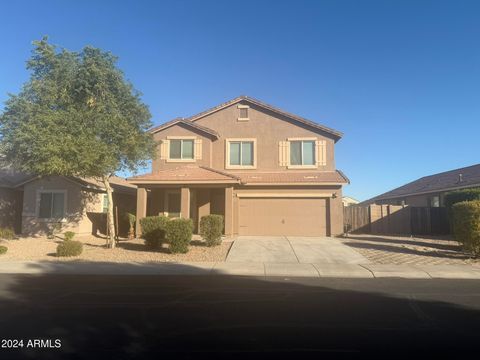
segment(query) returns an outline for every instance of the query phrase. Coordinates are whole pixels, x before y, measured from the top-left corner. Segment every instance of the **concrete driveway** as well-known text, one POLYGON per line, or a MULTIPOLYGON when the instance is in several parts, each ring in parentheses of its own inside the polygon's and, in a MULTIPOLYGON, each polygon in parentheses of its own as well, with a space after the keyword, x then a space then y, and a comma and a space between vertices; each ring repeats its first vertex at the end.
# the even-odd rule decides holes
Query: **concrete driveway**
POLYGON ((234 241, 226 260, 228 262, 244 262, 285 263, 320 263, 343 264, 366 264, 370 262, 367 259, 355 250, 345 245, 335 238, 323 237, 264 236, 240 236, 234 241))

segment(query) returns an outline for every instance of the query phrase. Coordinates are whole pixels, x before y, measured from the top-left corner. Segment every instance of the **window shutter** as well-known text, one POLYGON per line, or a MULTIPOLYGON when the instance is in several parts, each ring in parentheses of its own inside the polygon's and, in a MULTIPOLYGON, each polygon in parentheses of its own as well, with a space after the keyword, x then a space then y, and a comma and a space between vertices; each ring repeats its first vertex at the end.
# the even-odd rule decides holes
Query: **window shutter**
POLYGON ((194 157, 195 159, 200 160, 202 159, 202 139, 195 139, 194 157))
POLYGON ((161 141, 160 148, 160 159, 163 160, 167 160, 169 157, 169 140, 165 139, 161 141))
POLYGON ((326 141, 324 140, 317 140, 316 143, 316 165, 319 166, 326 166, 326 141))
POLYGON ((279 144, 279 166, 288 166, 288 162, 289 154, 288 156, 289 150, 289 142, 287 141, 280 141, 279 144))

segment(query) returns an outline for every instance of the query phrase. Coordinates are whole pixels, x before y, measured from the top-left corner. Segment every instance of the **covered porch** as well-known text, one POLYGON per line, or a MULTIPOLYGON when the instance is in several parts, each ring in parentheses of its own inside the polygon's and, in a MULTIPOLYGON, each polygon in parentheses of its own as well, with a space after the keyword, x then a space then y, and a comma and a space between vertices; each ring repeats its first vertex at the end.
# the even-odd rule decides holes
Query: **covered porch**
POLYGON ((224 235, 229 236, 233 235, 233 213, 234 185, 240 183, 237 177, 205 167, 199 166, 186 166, 159 171, 155 173, 142 175, 129 180, 137 186, 137 202, 136 206, 137 226, 137 236, 141 236, 140 219, 145 217, 162 215, 174 218, 192 218, 194 225, 194 233, 198 232, 201 218, 206 215, 215 214, 224 216, 224 235))

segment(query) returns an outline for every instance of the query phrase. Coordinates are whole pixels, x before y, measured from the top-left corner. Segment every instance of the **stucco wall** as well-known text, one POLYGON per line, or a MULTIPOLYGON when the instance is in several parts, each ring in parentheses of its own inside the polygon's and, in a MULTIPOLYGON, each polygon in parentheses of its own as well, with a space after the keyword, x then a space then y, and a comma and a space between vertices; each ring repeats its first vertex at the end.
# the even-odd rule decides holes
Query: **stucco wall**
MULTIPOLYGON (((286 170, 285 166, 279 166, 279 142, 294 137, 313 137, 318 140, 326 140, 326 166, 319 166, 317 170, 335 170, 334 153, 334 139, 327 133, 319 133, 287 118, 258 107, 250 105, 249 112, 249 121, 238 121, 239 111, 236 104, 197 120, 197 124, 213 129, 219 133, 220 138, 212 141, 208 137, 200 135, 196 130, 180 125, 175 125, 154 134, 155 140, 165 139, 169 136, 196 136, 202 139, 202 160, 197 160, 192 164, 210 166, 217 169, 225 170, 226 138, 257 138, 257 170, 286 170)), ((152 162, 152 170, 182 166, 185 162, 168 162, 160 159, 160 146, 157 159, 152 162)), ((243 171, 231 169, 227 172, 243 171)), ((291 169, 287 171, 297 171, 291 169)))
POLYGON ((66 217, 62 224, 62 232, 67 231, 73 231, 79 234, 90 234, 92 230, 92 224, 87 215, 87 212, 100 212, 102 209, 102 196, 98 193, 83 190, 78 184, 60 177, 53 177, 36 180, 28 183, 24 186, 24 193, 22 219, 22 233, 28 235, 37 235, 44 234, 55 224, 50 221, 38 218, 39 195, 41 190, 60 190, 66 192, 66 217))

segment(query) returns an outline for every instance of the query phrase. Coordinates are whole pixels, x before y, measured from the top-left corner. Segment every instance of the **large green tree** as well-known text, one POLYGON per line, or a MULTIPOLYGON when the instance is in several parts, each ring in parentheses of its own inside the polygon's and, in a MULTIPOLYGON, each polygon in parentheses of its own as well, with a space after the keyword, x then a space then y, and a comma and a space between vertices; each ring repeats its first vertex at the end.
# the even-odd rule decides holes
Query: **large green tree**
POLYGON ((126 79, 116 65, 117 58, 110 53, 88 46, 79 52, 73 52, 53 46, 45 36, 41 41, 35 41, 32 56, 26 64, 32 75, 17 95, 10 95, 0 116, 0 152, 7 163, 22 171, 43 176, 50 176, 54 175, 96 178, 104 184, 108 197, 108 218, 109 237, 106 244, 111 247, 115 247, 114 232, 112 190, 109 179, 115 172, 127 170, 134 171, 140 166, 145 166, 147 160, 153 157, 155 145, 151 134, 146 131, 151 126, 149 109, 141 100, 140 95, 126 79))

